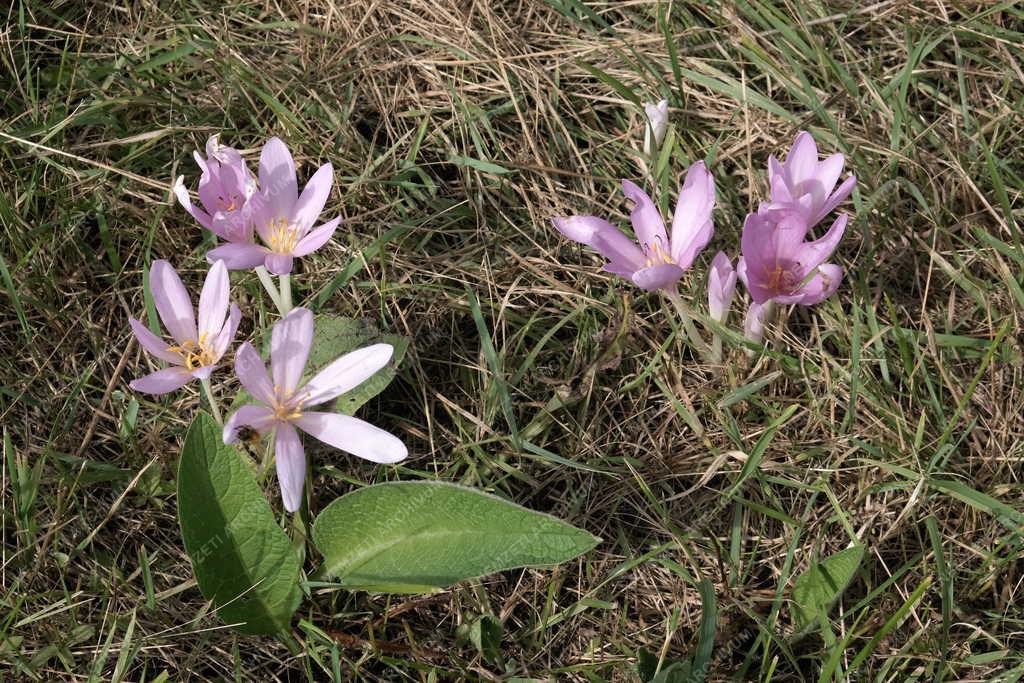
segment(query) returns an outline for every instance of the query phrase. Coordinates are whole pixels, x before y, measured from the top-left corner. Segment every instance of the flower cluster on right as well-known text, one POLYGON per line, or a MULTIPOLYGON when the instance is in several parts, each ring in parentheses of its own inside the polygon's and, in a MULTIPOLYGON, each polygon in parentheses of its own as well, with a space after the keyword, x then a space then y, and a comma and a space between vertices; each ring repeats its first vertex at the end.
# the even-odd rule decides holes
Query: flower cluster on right
MULTIPOLYGON (((837 186, 845 165, 845 156, 838 152, 819 161, 817 145, 809 132, 799 132, 783 163, 771 155, 767 163, 771 198, 745 217, 742 231, 739 258, 735 266, 724 252, 716 253, 708 273, 708 316, 721 325, 729 313, 737 279, 743 282, 751 299, 743 327, 747 338, 760 343, 775 305, 797 304, 811 307, 835 293, 844 276, 842 266, 826 262, 836 249, 846 229, 850 215, 841 212, 821 238, 810 239, 812 230, 829 216, 852 192, 857 180, 851 174, 837 186)), ((712 211, 715 205, 714 177, 700 160, 689 167, 673 214, 670 232, 654 202, 638 185, 624 179, 622 192, 634 205, 630 216, 636 242, 605 219, 584 214, 551 219, 556 229, 567 238, 593 248, 607 260, 603 270, 628 279, 641 289, 663 292, 675 303, 688 326, 686 331, 697 350, 711 353, 707 360, 720 361, 720 340, 715 336, 712 352, 689 322, 687 306, 678 295, 677 283, 713 237, 712 211)), ((647 107, 648 122, 644 145, 645 155, 651 157, 664 137, 668 111, 664 102, 647 107)))

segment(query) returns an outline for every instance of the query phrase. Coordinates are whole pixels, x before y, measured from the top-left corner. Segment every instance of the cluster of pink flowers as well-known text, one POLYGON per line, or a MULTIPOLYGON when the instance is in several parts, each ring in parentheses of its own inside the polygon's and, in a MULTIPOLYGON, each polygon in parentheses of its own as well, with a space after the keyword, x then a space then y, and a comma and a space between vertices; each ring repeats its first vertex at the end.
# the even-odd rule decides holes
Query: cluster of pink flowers
POLYGON ((296 428, 332 446, 377 463, 395 463, 407 457, 406 446, 393 435, 356 418, 332 412, 310 411, 363 383, 390 361, 394 349, 389 344, 377 344, 345 354, 303 383, 303 375, 313 340, 313 314, 305 308, 292 308, 289 279, 294 259, 312 253, 328 241, 340 223, 340 216, 314 228, 328 198, 333 181, 331 164, 321 165, 299 195, 294 160, 282 141, 274 137, 262 147, 257 181, 236 149, 221 145, 214 135, 206 145, 207 158, 194 154, 201 173, 197 189, 202 208, 192 203, 182 176, 173 188, 178 201, 202 226, 226 241, 206 254, 211 265, 198 300, 198 324, 191 299, 175 269, 165 260, 154 261, 150 270, 150 287, 158 315, 172 340, 170 344, 132 317, 130 327, 144 350, 170 366, 130 382, 131 389, 157 395, 177 390, 193 379, 200 379, 216 418, 221 421, 209 379, 233 342, 242 314, 230 300, 229 270, 255 269, 283 315, 271 331, 270 374, 252 344, 245 342, 236 350, 234 368, 240 383, 260 405, 243 405, 224 423, 224 443, 236 442, 243 426, 261 434, 273 433, 277 474, 285 507, 291 513, 300 507, 306 468, 305 453, 296 428), (266 271, 280 276, 280 289, 274 286, 266 271))
MULTIPOLYGON (((778 304, 815 305, 833 294, 841 282, 844 269, 826 261, 836 249, 848 223, 848 215, 842 212, 820 239, 807 239, 813 229, 850 195, 857 181, 852 175, 836 187, 846 161, 840 152, 819 161, 817 146, 809 133, 800 131, 783 164, 771 155, 768 165, 770 199, 746 217, 741 236, 741 254, 735 267, 723 251, 715 255, 708 274, 708 316, 721 325, 728 315, 737 279, 744 283, 752 299, 744 325, 747 337, 760 342, 771 306, 778 304)), ((638 244, 605 219, 583 215, 552 218, 553 226, 568 238, 591 247, 608 260, 603 270, 626 278, 642 289, 664 292, 678 302, 677 283, 712 238, 714 230, 711 216, 715 203, 714 180, 702 161, 689 167, 673 215, 670 235, 653 200, 635 184, 623 180, 623 194, 634 203, 630 218, 638 244)), ((650 127, 664 129, 664 115, 649 108, 650 127)))

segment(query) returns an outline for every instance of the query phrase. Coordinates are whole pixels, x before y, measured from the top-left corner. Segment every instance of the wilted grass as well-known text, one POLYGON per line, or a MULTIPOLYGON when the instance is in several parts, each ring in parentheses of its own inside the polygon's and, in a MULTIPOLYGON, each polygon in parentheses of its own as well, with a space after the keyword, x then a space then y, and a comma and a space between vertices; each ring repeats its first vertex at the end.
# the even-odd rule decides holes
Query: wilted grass
MULTIPOLYGON (((0 677, 21 680, 329 680, 632 680, 638 649, 677 660, 696 648, 702 576, 712 580, 718 602, 712 680, 1017 680, 1024 671, 1019 601, 1022 491, 1021 213, 1024 14, 1016 2, 790 2, 674 3, 558 0, 513 2, 53 3, 26 0, 9 10, 0 43, 0 306, 0 410, 4 435, 0 677), (346 217, 334 243, 303 263, 296 296, 314 308, 364 317, 414 340, 402 377, 362 412, 409 443, 410 460, 378 471, 333 452, 311 451, 321 505, 362 481, 434 476, 492 490, 530 507, 559 515, 606 539, 587 557, 556 569, 509 572, 418 599, 323 592, 306 601, 294 626, 295 646, 233 634, 206 610, 177 532, 173 474, 182 435, 199 398, 183 392, 155 402, 126 388, 150 363, 130 340, 125 316, 147 314, 141 275, 154 258, 169 258, 196 285, 210 240, 169 197, 174 175, 196 176, 189 154, 217 131, 251 156, 272 133, 284 137, 301 161, 300 177, 329 159, 338 185, 327 208, 346 217), (641 178, 667 208, 686 165, 707 158, 720 189, 714 246, 736 253, 741 219, 766 194, 765 163, 801 129, 812 129, 824 149, 844 151, 860 181, 850 209, 856 216, 838 255, 850 274, 837 297, 812 310, 795 310, 766 353, 752 359, 731 339, 724 368, 702 365, 679 343, 665 303, 598 272, 596 257, 565 242, 548 225, 550 215, 589 212, 625 217, 617 179, 641 178), (866 559, 823 630, 797 638, 788 601, 794 576, 855 540, 867 546, 866 559), (636 162, 643 131, 639 101, 670 99, 673 145, 648 176, 636 162), (455 633, 484 613, 503 623, 502 666, 485 660, 455 633)), ((255 277, 237 276, 234 289, 250 316, 271 316, 255 277)), ((703 297, 702 264, 683 285, 695 299, 703 297)))

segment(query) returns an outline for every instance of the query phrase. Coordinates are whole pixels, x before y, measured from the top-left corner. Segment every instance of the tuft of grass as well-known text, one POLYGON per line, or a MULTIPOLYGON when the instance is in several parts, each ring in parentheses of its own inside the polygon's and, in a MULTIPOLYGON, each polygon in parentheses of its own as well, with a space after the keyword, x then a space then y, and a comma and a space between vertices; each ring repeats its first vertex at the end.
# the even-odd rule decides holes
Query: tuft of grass
MULTIPOLYGON (((669 662, 700 658, 708 680, 1017 680, 1024 672, 1019 560, 1024 526, 1021 235, 1024 13, 1017 2, 609 2, 582 0, 531 2, 151 2, 95 5, 16 0, 7 11, 0 44, 0 357, 0 419, 4 425, 0 578, 0 669, 16 680, 630 680, 641 649, 669 662), (364 317, 414 340, 401 378, 362 411, 406 440, 412 456, 398 468, 379 468, 311 447, 315 495, 324 503, 361 481, 438 477, 490 490, 573 522, 608 540, 586 557, 557 569, 507 572, 427 597, 391 597, 315 589, 293 625, 294 645, 232 634, 209 613, 192 577, 175 522, 174 464, 198 395, 185 392, 158 399, 129 393, 126 382, 151 366, 130 338, 126 316, 153 312, 143 274, 154 258, 170 258, 193 286, 199 283, 211 241, 171 199, 170 182, 179 173, 196 182, 190 153, 216 131, 253 161, 264 138, 280 134, 297 153, 301 176, 326 159, 337 169, 328 211, 346 218, 333 244, 302 262, 295 298, 317 309, 364 317), (683 285, 699 309, 704 296, 703 270, 716 247, 736 254, 742 217, 766 195, 766 156, 781 153, 799 129, 812 130, 823 149, 843 151, 859 181, 839 258, 849 273, 837 296, 812 310, 794 309, 765 352, 749 359, 736 335, 727 336, 724 366, 703 365, 682 346, 665 303, 600 273, 596 256, 565 242, 548 226, 550 216, 591 212, 627 224, 618 178, 639 178, 665 210, 672 205, 683 168, 708 159, 718 187, 715 242, 683 285), (865 560, 821 629, 798 638, 788 600, 795 576, 854 541, 866 546, 865 560), (671 102, 671 144, 649 173, 637 163, 644 122, 637 103, 665 97, 671 102), (457 635, 487 615, 501 624, 500 656, 485 656, 457 635), (708 585, 716 606, 714 648, 700 632, 708 585)), ((232 290, 247 314, 242 335, 275 316, 254 277, 238 274, 232 290)))

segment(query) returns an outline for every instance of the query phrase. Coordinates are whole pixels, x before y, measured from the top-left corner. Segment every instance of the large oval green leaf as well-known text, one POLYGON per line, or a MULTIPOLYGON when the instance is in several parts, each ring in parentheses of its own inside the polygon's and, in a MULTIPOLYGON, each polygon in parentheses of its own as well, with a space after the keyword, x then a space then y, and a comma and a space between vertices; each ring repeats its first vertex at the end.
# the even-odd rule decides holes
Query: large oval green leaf
POLYGON ((313 541, 325 558, 324 573, 337 578, 349 588, 389 592, 416 593, 439 589, 465 579, 522 566, 547 566, 567 561, 593 548, 601 539, 549 515, 535 512, 488 494, 473 489, 441 482, 399 482, 368 486, 338 498, 320 513, 313 526, 313 541))
POLYGON ((198 584, 204 596, 213 602, 222 620, 247 634, 272 634, 287 628, 301 598, 299 583, 299 561, 285 532, 278 526, 270 506, 243 457, 236 449, 223 443, 219 426, 208 414, 200 413, 189 428, 178 470, 178 516, 186 550, 192 562, 198 584))
POLYGON ((817 562, 813 562, 807 571, 796 578, 792 590, 792 612, 798 632, 803 632, 817 625, 821 617, 827 617, 831 607, 853 579, 860 566, 865 550, 864 545, 854 545, 817 562))

